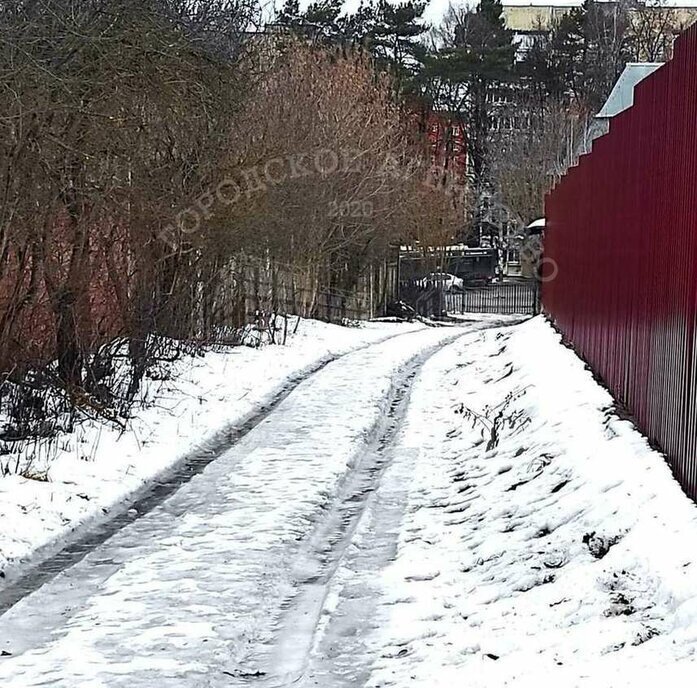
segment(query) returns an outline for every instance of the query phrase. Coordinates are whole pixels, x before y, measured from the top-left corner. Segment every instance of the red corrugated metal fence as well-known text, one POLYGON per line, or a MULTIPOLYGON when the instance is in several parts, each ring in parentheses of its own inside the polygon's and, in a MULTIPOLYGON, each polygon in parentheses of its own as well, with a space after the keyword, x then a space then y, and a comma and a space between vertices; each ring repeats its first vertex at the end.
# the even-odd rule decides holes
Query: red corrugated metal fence
POLYGON ((674 59, 642 82, 635 90, 635 105, 612 120, 609 134, 595 141, 593 151, 578 162, 550 194, 546 202, 547 227, 545 241, 546 272, 549 278, 542 286, 543 307, 578 352, 602 378, 618 400, 630 410, 642 430, 664 450, 678 479, 693 498, 697 497, 697 363, 695 347, 697 303, 697 25, 677 40, 674 59), (558 269, 555 279, 549 272, 558 269))

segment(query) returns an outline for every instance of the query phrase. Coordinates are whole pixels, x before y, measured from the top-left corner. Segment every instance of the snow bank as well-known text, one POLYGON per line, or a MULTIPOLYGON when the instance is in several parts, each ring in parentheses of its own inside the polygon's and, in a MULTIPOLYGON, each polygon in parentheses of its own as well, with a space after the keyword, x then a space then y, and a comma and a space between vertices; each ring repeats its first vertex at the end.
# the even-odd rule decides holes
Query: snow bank
POLYGON ((281 392, 290 379, 306 373, 324 361, 391 336, 424 327, 418 324, 369 323, 349 328, 312 321, 303 321, 286 346, 268 346, 257 349, 238 347, 194 358, 188 357, 176 362, 169 381, 146 380, 143 394, 147 404, 136 412, 125 433, 97 421, 86 422, 48 449, 41 445, 26 448, 35 454, 32 465, 37 475, 47 474, 46 481, 11 475, 0 478, 0 571, 6 580, 14 578, 28 560, 49 555, 86 526, 108 517, 135 494, 191 453, 206 446, 226 429, 242 423, 281 392))
POLYGON ((396 461, 385 474, 382 489, 403 478, 407 461, 410 478, 397 555, 382 577, 382 602, 372 641, 373 667, 369 686, 606 686, 693 685, 697 623, 697 509, 683 494, 662 458, 630 424, 614 415, 611 398, 541 316, 518 326, 490 330, 458 340, 428 361, 416 385, 396 461))

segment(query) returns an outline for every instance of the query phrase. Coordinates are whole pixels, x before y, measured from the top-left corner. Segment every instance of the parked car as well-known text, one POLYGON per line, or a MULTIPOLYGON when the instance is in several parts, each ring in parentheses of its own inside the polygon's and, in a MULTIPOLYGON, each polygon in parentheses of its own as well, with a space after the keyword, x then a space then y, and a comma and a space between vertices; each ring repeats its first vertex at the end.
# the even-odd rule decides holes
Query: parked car
POLYGON ((427 275, 418 281, 419 286, 426 288, 432 288, 439 287, 446 291, 462 291, 464 288, 464 283, 463 279, 449 273, 433 272, 427 275))

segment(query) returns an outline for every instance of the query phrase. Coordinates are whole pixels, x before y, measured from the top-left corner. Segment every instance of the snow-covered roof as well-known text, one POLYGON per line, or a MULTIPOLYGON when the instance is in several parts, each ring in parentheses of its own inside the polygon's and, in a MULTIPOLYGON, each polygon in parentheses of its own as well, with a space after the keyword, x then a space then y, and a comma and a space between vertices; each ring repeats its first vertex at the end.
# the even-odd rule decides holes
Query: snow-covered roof
POLYGON ((540 218, 528 224, 527 227, 528 229, 539 228, 544 228, 546 225, 546 219, 544 218, 540 218))
POLYGON ((602 109, 597 116, 599 118, 609 118, 613 117, 632 106, 634 102, 634 90, 637 84, 647 77, 659 68, 664 63, 650 63, 628 63, 619 78, 602 109))

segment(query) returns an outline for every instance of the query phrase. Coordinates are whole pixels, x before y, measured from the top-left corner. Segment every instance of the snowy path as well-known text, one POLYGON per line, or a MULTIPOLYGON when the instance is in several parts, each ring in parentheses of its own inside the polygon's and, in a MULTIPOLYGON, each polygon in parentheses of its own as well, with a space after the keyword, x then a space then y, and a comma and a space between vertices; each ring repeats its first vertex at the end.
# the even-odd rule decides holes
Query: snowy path
POLYGON ((298 386, 283 402, 236 445, 152 511, 126 527, 0 617, 1 650, 9 654, 0 660, 0 684, 6 687, 55 686, 164 686, 211 687, 249 684, 250 680, 277 683, 306 674, 320 623, 346 559, 352 553, 351 539, 377 478, 390 456, 389 451, 412 379, 429 352, 463 332, 444 329, 430 329, 399 337, 342 358, 298 386))
MULTIPOLYGON (((212 396, 218 402, 211 419, 217 431, 205 433, 202 441, 194 442, 190 451, 178 454, 160 447, 160 461, 174 461, 171 466, 145 480, 140 488, 130 493, 125 489, 123 499, 115 503, 112 514, 107 507, 90 529, 90 519, 69 528, 70 520, 61 516, 69 535, 56 537, 30 554, 14 570, 4 562, 0 591, 0 615, 6 611, 18 601, 76 562, 141 515, 149 512, 242 438, 264 419, 303 381, 340 357, 405 334, 376 329, 355 333, 332 352, 322 350, 322 337, 315 337, 310 346, 306 341, 300 352, 294 347, 267 347, 261 350, 244 350, 244 354, 270 353, 283 356, 273 362, 272 370, 259 366, 258 361, 248 361, 240 369, 220 370, 213 362, 214 374, 225 379, 231 376, 244 391, 241 396, 245 404, 231 403, 229 398, 212 396), (297 371, 293 367, 293 357, 302 361, 297 371), (261 379, 255 382, 248 379, 255 374, 261 379), (231 418, 220 417, 224 413, 230 414, 231 418), (244 376, 248 378, 245 388, 244 376)), ((0 532, 0 546, 20 530, 23 521, 9 518, 5 522, 5 530, 0 532)), ((83 487, 82 497, 87 497, 87 488, 80 483, 82 465, 72 469, 69 485, 77 492, 83 487)), ((136 462, 140 470, 148 471, 152 451, 143 453, 136 462)), ((170 429, 168 440, 180 443, 180 425, 170 429)), ((111 493, 112 485, 97 483, 95 497, 100 498, 102 492, 111 493)), ((304 328, 327 326, 314 321, 305 321, 304 328)), ((50 502, 62 502, 61 495, 55 497, 52 492, 50 502)), ((204 407, 200 414, 210 413, 212 409, 204 407)), ((129 446, 121 450, 128 454, 129 446)), ((52 524, 46 524, 49 532, 52 524)))
POLYGON ((400 422, 391 427, 388 442, 376 448, 381 475, 352 526, 350 542, 331 558, 331 572, 295 598, 285 617, 271 666, 278 672, 253 686, 312 688, 406 688, 582 686, 592 688, 695 686, 697 617, 697 508, 680 492, 664 461, 628 423, 614 415, 610 398, 541 318, 515 328, 490 329, 464 337, 430 357, 415 378, 409 405, 395 408, 400 422), (495 442, 492 438, 492 419, 499 418, 495 442))
POLYGON ((586 688, 693 686, 697 660, 697 509, 680 491, 662 458, 627 421, 615 416, 611 399, 542 318, 518 326, 497 328, 494 321, 467 324, 463 329, 429 329, 403 335, 342 357, 303 382, 242 440, 149 513, 135 520, 0 617, 0 685, 4 687, 133 688, 406 688, 582 686, 586 688))
MULTIPOLYGON (((65 563, 65 543, 75 543, 86 534, 94 543, 95 529, 119 520, 134 502, 150 501, 153 484, 160 497, 170 486, 177 487, 191 468, 196 473, 209 456, 218 456, 248 427, 297 384, 332 359, 407 332, 424 329, 423 323, 362 323, 360 327, 345 327, 309 320, 291 322, 286 345, 252 348, 245 346, 215 348, 202 355, 183 356, 165 366, 157 368, 144 380, 138 402, 124 429, 106 424, 100 419, 85 418, 69 433, 60 434, 50 442, 3 443, 0 449, 2 474, 0 493, 0 614, 18 597, 7 587, 12 585, 20 596, 37 583, 37 576, 28 569, 58 553, 57 559, 44 566, 54 572, 65 563)), ((0 416, 0 427, 9 420, 0 416)))

